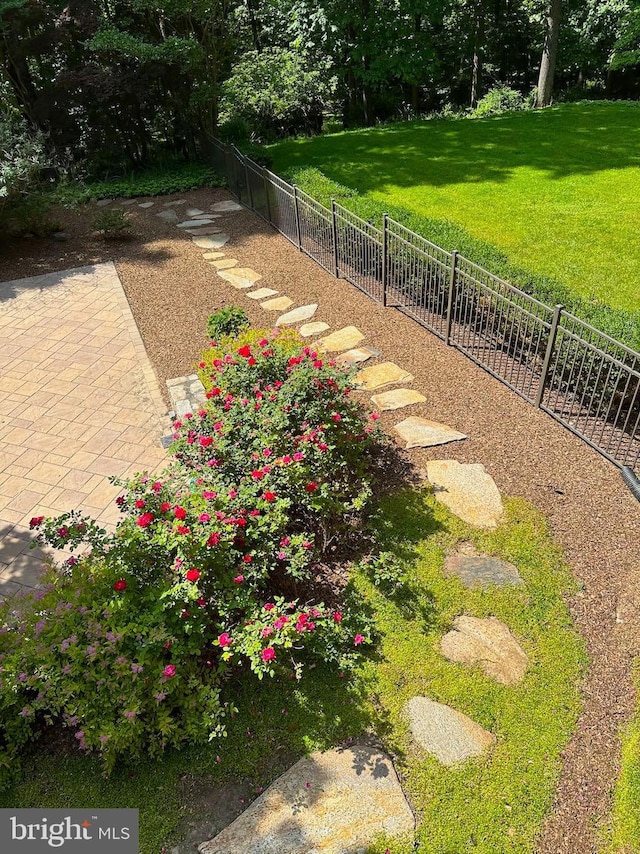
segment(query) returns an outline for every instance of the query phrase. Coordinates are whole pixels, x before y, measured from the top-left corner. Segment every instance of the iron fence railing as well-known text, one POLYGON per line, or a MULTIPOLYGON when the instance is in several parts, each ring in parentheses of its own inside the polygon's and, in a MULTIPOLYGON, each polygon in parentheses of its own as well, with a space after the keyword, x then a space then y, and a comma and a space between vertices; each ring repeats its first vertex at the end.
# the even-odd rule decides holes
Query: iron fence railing
POLYGON ((236 147, 214 142, 214 168, 224 176, 232 193, 336 278, 344 278, 378 302, 401 310, 492 374, 533 405, 538 406, 618 466, 628 466, 640 473, 640 355, 565 311, 563 306, 550 307, 454 252, 448 252, 384 215, 381 230, 334 202, 329 209, 303 191, 244 156, 236 147))

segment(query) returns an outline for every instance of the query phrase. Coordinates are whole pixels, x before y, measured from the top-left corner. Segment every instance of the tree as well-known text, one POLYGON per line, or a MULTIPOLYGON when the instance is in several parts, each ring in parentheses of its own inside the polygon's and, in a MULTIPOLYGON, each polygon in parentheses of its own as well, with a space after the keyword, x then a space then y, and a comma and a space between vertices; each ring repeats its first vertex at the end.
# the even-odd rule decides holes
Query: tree
POLYGON ((546 19, 546 26, 538 83, 538 88, 536 102, 536 107, 547 107, 552 100, 559 37, 562 6, 562 0, 550 0, 547 8, 546 19))

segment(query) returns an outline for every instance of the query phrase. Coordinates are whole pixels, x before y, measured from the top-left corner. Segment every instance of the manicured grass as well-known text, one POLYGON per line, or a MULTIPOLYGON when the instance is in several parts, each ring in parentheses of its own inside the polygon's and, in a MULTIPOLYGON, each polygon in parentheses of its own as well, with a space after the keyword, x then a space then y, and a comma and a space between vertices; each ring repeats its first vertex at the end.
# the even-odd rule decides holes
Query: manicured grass
MULTIPOLYGON (((560 105, 543 111, 512 113, 481 120, 446 120, 414 122, 308 139, 288 140, 270 148, 274 172, 292 175, 311 166, 333 181, 357 190, 364 199, 436 221, 449 220, 473 237, 505 252, 511 264, 558 281, 586 300, 599 299, 615 309, 640 310, 640 103, 604 102, 560 105)), ((298 182, 305 188, 304 177, 298 182)))
MULTIPOLYGON (((102 778, 100 764, 75 752, 35 749, 17 783, 0 797, 0 806, 53 806, 139 807, 141 823, 141 854, 157 854, 163 843, 173 844, 184 820, 198 819, 190 793, 201 784, 209 787, 242 778, 254 794, 305 752, 330 747, 373 728, 392 753, 420 819, 418 850, 427 854, 532 852, 534 836, 551 803, 561 752, 573 729, 579 710, 577 686, 584 664, 584 646, 573 629, 562 595, 574 586, 541 516, 522 501, 507 501, 507 520, 496 532, 477 533, 452 516, 426 492, 405 491, 385 499, 375 520, 385 548, 400 556, 406 575, 406 586, 388 597, 374 587, 363 566, 354 575, 355 592, 369 600, 378 630, 377 648, 352 678, 313 669, 301 682, 243 679, 229 683, 226 689, 241 712, 229 724, 228 736, 205 747, 170 753, 159 762, 142 761, 117 767, 110 779, 102 778), (411 747, 401 711, 404 700, 421 693, 460 709, 496 734, 499 743, 490 755, 447 770, 411 747), (524 681, 516 687, 499 686, 478 670, 448 663, 439 652, 438 641, 459 613, 496 616, 508 624, 525 648, 531 663, 524 681), (472 540, 481 549, 515 562, 527 584, 522 587, 470 592, 455 579, 446 579, 442 571, 444 552, 460 540, 472 540), (194 786, 184 787, 185 774, 194 786)), ((380 854, 388 844, 393 854, 413 851, 412 845, 384 842, 371 849, 380 854)))
MULTIPOLYGON (((640 850, 640 704, 635 716, 625 729, 622 738, 622 769, 614 795, 611 841, 605 850, 614 854, 638 854, 640 850)), ((636 664, 636 689, 640 692, 640 660, 636 664)))

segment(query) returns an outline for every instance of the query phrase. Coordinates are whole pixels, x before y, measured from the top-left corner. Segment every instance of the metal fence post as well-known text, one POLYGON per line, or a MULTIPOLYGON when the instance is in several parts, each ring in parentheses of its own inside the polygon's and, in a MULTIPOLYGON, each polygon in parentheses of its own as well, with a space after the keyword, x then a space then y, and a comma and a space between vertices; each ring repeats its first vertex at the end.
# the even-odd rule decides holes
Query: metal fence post
POLYGON ((250 209, 254 210, 253 197, 252 190, 249 175, 249 171, 247 159, 243 156, 244 165, 245 171, 245 178, 247 186, 250 209))
POLYGON ((564 306, 560 304, 556 304, 551 324, 548 342, 542 369, 542 374, 535 402, 536 407, 541 407, 544 391, 549 373, 549 368, 556 341, 559 323, 564 306))
POLYGON ((337 280, 339 277, 339 263, 338 242, 337 225, 336 206, 335 199, 331 199, 332 219, 332 239, 333 245, 334 267, 334 273, 337 280))
POLYGON ((293 183, 295 217, 298 247, 301 252, 302 250, 301 229, 299 207, 297 186, 293 183))
POLYGON ((455 295, 457 280, 457 273, 458 251, 455 249, 452 253, 452 260, 447 309, 445 340, 446 344, 450 345, 451 332, 453 317, 453 309, 455 302, 455 295))
POLYGON ((267 171, 263 167, 263 175, 264 187, 266 202, 267 217, 269 222, 271 223, 273 222, 271 213, 271 209, 269 189, 269 183, 267 177, 267 171))
POLYGON ((387 308, 388 302, 387 298, 388 280, 388 213, 383 213, 382 221, 383 229, 382 256, 382 280, 383 302, 383 306, 387 308))

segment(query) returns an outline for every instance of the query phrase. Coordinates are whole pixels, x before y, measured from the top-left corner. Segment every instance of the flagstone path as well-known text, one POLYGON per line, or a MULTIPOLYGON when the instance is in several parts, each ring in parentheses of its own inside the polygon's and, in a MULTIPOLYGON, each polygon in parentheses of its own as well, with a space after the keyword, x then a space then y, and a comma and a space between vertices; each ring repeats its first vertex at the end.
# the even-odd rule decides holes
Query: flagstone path
POLYGON ((113 263, 104 263, 0 284, 0 506, 0 596, 16 592, 21 586, 33 588, 38 584, 45 554, 28 548, 33 536, 28 521, 36 515, 58 515, 73 508, 83 510, 111 529, 119 516, 114 499, 120 490, 108 482, 109 475, 125 476, 144 469, 155 470, 166 457, 158 439, 167 428, 161 392, 113 263))

